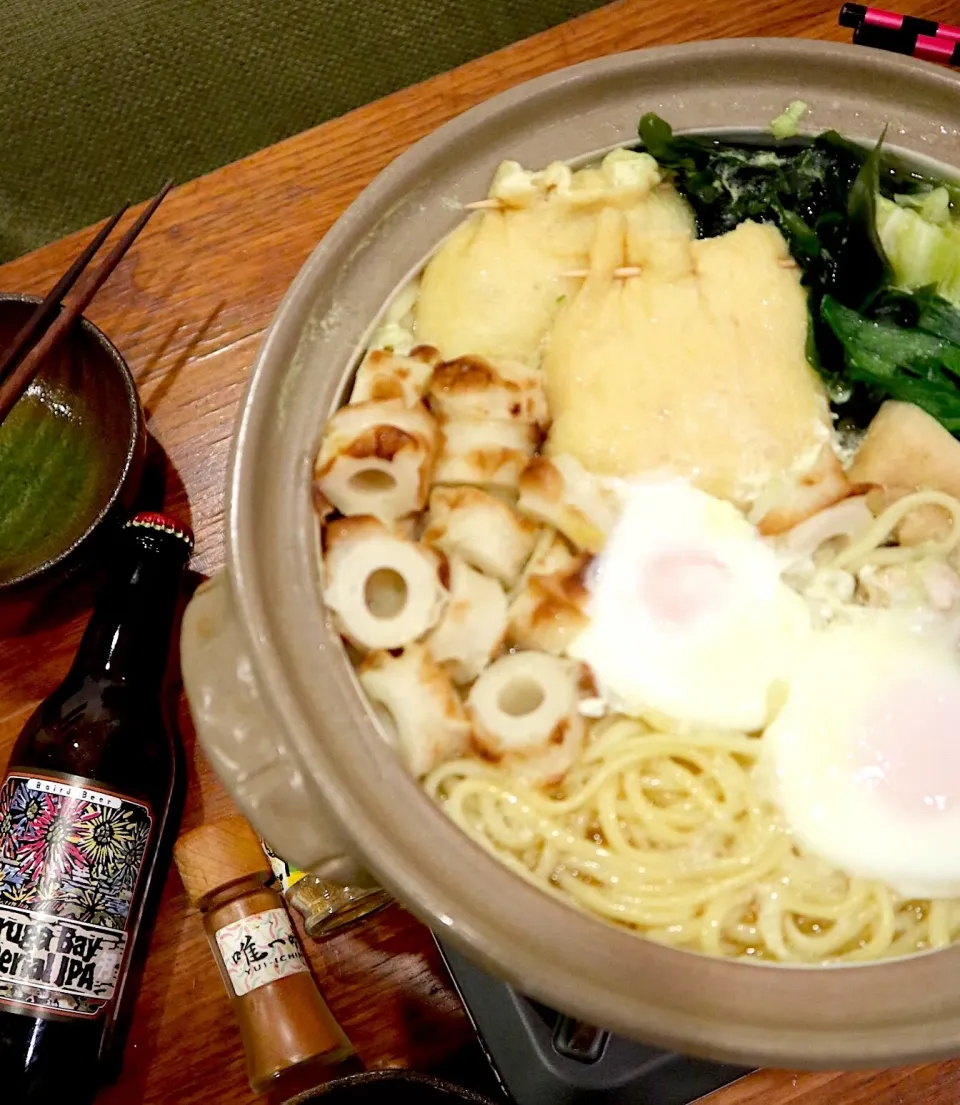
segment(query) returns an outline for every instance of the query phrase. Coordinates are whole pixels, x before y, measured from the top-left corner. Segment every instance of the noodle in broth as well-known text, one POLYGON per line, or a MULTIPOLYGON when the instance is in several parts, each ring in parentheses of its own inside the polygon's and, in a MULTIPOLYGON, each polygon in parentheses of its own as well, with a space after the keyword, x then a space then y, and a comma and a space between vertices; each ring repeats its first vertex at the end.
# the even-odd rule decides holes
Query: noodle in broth
MULTIPOLYGON (((758 765, 763 736, 720 732, 674 732, 623 716, 596 721, 584 752, 562 783, 549 791, 526 787, 496 765, 463 758, 440 765, 425 781, 426 789, 466 833, 521 875, 557 897, 663 943, 708 954, 802 964, 869 961, 943 947, 960 937, 960 902, 953 900, 903 900, 881 882, 848 876, 797 846, 769 797, 758 765)), ((820 565, 821 572, 942 560, 960 544, 960 500, 938 492, 926 491, 907 496, 885 510, 860 538, 820 565), (911 547, 884 545, 905 515, 929 504, 946 509, 954 523, 947 539, 911 547)))
MULTIPOLYGON (((891 877, 879 843, 865 862, 882 807, 856 811, 837 799, 820 824, 861 841, 829 861, 801 844, 809 829, 782 813, 784 781, 808 777, 772 768, 779 732, 760 729, 787 720, 809 662, 804 633, 836 626, 852 630, 855 644, 870 643, 876 605, 901 606, 947 631, 931 654, 949 670, 960 631, 960 507, 956 439, 920 407, 887 399, 862 437, 845 449, 823 385, 804 352, 812 301, 785 237, 760 214, 703 240, 687 200, 648 155, 621 149, 583 170, 557 164, 533 174, 504 162, 489 193, 387 311, 356 374, 350 397, 328 423, 314 466, 314 497, 322 529, 323 598, 387 739, 428 793, 471 838, 538 888, 586 912, 667 945, 716 956, 795 964, 865 962, 939 948, 960 939, 960 899, 907 898, 882 880, 847 874, 838 864, 891 877), (730 568, 739 600, 731 617, 706 618, 676 650, 659 647, 682 637, 619 631, 631 614, 602 629, 597 584, 623 532, 627 573, 678 551, 677 595, 710 598, 710 571, 730 568), (663 473, 683 483, 661 509, 643 503, 625 528, 632 480, 663 473), (552 696, 539 728, 523 730, 524 709, 502 706, 499 690, 530 686, 552 696), (369 599, 367 583, 399 579, 390 609, 369 599), (939 487, 906 495, 873 517, 866 489, 884 494, 939 487), (724 518, 692 505, 699 494, 737 516, 724 518), (914 535, 935 534, 915 545, 900 526, 913 512, 914 535), (931 509, 951 521, 947 536, 929 522, 931 509), (740 585, 770 572, 767 592, 740 585), (777 535, 776 556, 760 535, 777 535), (646 540, 650 557, 630 559, 646 540), (789 709, 776 712, 778 688, 789 709)), ((880 652, 859 648, 859 686, 841 660, 817 707, 849 698, 852 713, 883 698, 874 658, 902 665, 898 622, 880 652)), ((826 744, 835 731, 801 716, 790 729, 803 753, 808 732, 826 744)), ((960 885, 956 857, 948 879, 917 884, 927 895, 960 885)), ((924 854, 915 834, 898 870, 924 854)), ((606 608, 632 594, 632 576, 606 608)), ((938 826, 952 858, 950 821, 938 826)))

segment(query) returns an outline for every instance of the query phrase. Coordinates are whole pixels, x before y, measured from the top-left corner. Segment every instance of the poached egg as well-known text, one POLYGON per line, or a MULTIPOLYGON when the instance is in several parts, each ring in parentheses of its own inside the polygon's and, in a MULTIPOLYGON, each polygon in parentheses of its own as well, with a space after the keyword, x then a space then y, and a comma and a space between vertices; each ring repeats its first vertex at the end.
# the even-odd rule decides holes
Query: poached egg
POLYGON ((881 880, 904 898, 960 897, 960 668, 952 639, 945 629, 920 629, 899 611, 873 609, 854 622, 836 623, 818 632, 794 674, 786 701, 763 737, 763 766, 773 774, 774 797, 797 841, 848 874, 881 880))
POLYGON ((809 615, 803 599, 782 581, 779 557, 734 505, 699 490, 682 478, 665 478, 623 486, 623 510, 587 580, 589 623, 568 650, 592 670, 601 697, 612 710, 635 717, 668 718, 682 726, 759 731, 767 722, 780 685, 790 675, 810 633, 809 615))

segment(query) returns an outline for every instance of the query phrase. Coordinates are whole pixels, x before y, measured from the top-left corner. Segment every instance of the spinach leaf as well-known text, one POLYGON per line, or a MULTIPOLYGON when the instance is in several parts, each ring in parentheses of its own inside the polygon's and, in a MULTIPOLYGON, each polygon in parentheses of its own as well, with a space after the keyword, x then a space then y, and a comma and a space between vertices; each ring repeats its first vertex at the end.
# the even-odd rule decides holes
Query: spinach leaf
POLYGON ((922 289, 916 296, 919 304, 918 325, 920 329, 954 343, 960 346, 960 309, 937 294, 934 289, 922 289))
POLYGON ((884 289, 871 304, 868 316, 876 321, 887 322, 905 329, 918 329, 960 346, 960 307, 948 301, 938 294, 935 285, 910 292, 896 288, 884 289))
MULTIPOLYGON (((912 402, 934 416, 951 432, 960 432, 960 343, 917 326, 907 329, 890 320, 889 313, 879 319, 869 318, 844 306, 827 295, 821 303, 821 317, 842 346, 847 373, 850 379, 867 386, 875 399, 892 398, 912 402)), ((928 323, 943 327, 946 316, 937 304, 914 305, 920 319, 925 308, 928 323)), ((946 322, 945 330, 960 324, 960 319, 955 318, 946 322)), ((883 307, 892 308, 893 301, 888 298, 883 307)))

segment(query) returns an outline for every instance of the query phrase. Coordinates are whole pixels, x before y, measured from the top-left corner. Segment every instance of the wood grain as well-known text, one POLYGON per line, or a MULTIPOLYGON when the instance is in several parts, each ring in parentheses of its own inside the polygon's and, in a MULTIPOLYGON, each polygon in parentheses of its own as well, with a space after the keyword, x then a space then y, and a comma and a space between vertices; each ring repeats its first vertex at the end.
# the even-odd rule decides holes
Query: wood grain
MULTIPOLYGON (((256 349, 280 298, 315 244, 363 187, 408 145, 458 113, 507 87, 566 65, 618 51, 709 37, 771 35, 850 40, 835 23, 838 3, 792 0, 777 9, 756 0, 623 1, 352 113, 175 190, 88 312, 127 356, 141 390, 151 433, 160 446, 166 509, 194 525, 197 533, 196 572, 209 573, 221 565, 224 474, 232 426, 256 349)), ((190 1105, 253 1102, 229 1008, 196 915, 189 914, 177 877, 170 875, 121 1080, 103 1094, 103 1102, 190 1105)), ((397 906, 371 924, 310 948, 313 964, 331 1005, 368 1064, 466 1070, 479 1057, 467 1022, 427 932, 397 906)), ((960 1097, 960 1061, 905 1070, 862 1074, 760 1072, 711 1097, 711 1105, 920 1105, 953 1105, 960 1097)), ((20 637, 0 641, 0 761, 33 707, 58 684, 76 647, 86 613, 64 607, 20 637)), ((0 289, 43 294, 79 249, 82 236, 74 236, 0 268, 0 289)), ((229 800, 197 750, 185 707, 179 715, 192 773, 185 828, 233 812, 229 800)), ((955 11, 951 3, 915 0, 913 14, 948 20, 955 11)))

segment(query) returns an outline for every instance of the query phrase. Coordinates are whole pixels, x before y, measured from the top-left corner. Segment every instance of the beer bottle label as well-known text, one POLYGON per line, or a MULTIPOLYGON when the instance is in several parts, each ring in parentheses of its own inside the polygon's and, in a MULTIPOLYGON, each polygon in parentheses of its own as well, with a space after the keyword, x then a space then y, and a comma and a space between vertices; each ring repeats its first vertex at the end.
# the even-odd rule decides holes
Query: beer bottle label
POLYGON ((114 994, 121 975, 130 913, 150 842, 153 818, 149 807, 73 777, 21 770, 7 775, 0 789, 0 1005, 47 1016, 91 1019, 99 1015, 114 994))

